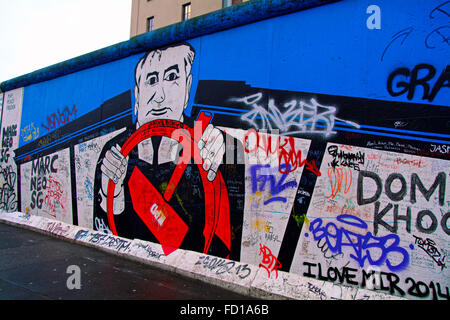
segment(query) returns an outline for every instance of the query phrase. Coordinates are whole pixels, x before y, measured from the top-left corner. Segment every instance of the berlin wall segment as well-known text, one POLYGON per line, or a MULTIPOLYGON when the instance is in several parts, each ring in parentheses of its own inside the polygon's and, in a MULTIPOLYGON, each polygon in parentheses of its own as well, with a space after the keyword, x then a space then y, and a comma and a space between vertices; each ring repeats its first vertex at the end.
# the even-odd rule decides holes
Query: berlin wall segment
POLYGON ((245 281, 253 264, 263 269, 268 279, 277 279, 281 271, 347 286, 378 291, 411 299, 449 299, 449 191, 450 183, 448 44, 450 1, 413 1, 407 10, 397 1, 377 1, 341 1, 187 39, 125 56, 116 60, 2 93, 0 208, 7 211, 21 211, 56 220, 47 226, 54 234, 65 233, 57 221, 95 230, 89 236, 81 231, 74 237, 127 252, 127 239, 140 239, 160 244, 162 249, 158 256, 171 257, 179 248, 204 254, 194 264, 217 275, 233 274, 245 281), (292 30, 319 30, 335 41, 292 30), (422 17, 411 22, 408 16, 422 17), (112 235, 121 236, 118 243, 112 235))

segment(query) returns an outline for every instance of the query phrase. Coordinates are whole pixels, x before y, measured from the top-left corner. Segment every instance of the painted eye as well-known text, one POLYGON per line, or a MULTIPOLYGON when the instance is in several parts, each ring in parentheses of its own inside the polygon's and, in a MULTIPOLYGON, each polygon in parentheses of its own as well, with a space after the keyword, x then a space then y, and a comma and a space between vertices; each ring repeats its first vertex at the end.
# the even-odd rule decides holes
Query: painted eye
POLYGON ((157 78, 156 76, 152 76, 148 78, 146 82, 147 84, 152 86, 156 84, 157 82, 157 78))
POLYGON ((169 81, 174 81, 178 79, 179 78, 178 74, 174 71, 167 73, 164 80, 169 81))

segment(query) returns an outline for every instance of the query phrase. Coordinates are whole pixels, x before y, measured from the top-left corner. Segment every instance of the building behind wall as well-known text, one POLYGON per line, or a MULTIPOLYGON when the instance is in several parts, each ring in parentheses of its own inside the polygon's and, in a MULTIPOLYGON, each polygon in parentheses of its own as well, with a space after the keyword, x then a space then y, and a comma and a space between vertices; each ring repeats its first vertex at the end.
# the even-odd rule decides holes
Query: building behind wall
POLYGON ((132 37, 150 31, 191 18, 195 17, 233 5, 248 1, 250 0, 132 0, 131 26, 130 37, 132 37))

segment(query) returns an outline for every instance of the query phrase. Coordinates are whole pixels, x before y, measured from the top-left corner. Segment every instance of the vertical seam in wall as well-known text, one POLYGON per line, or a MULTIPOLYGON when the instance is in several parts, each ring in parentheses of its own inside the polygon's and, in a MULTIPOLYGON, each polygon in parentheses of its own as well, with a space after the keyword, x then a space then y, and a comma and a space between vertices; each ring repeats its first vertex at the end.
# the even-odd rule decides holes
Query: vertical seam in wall
MULTIPOLYGON (((18 141, 17 142, 16 149, 19 147, 21 127, 23 123, 22 121, 23 111, 23 106, 25 98, 25 87, 22 87, 21 91, 21 95, 20 108, 17 126, 18 134, 17 132, 17 137, 18 141)), ((20 167, 14 160, 17 171, 16 179, 17 191, 17 209, 19 212, 22 211, 21 204, 21 178, 20 167)), ((3 109, 3 104, 2 107, 3 109)))
MULTIPOLYGON (((369 81, 369 67, 367 63, 363 63, 362 66, 362 87, 364 91, 363 95, 368 97, 369 81)), ((364 52, 367 58, 369 51, 368 41, 368 37, 362 36, 362 43, 364 52)), ((369 17, 365 14, 362 14, 362 18, 360 22, 358 23, 361 23, 360 28, 361 28, 366 32, 367 32, 366 27, 366 19, 369 17)), ((369 6, 371 1, 366 1, 362 7, 358 8, 360 12, 366 13, 365 7, 366 8, 369 6)), ((356 21, 360 21, 358 20, 356 19, 356 21)), ((357 27, 359 26, 355 26, 355 28, 357 27)))
POLYGON ((20 213, 22 211, 21 204, 21 176, 20 165, 16 165, 17 169, 17 176, 16 180, 17 186, 17 209, 20 213))
MULTIPOLYGON (((4 101, 5 93, 2 92, 0 88, 0 94, 3 94, 2 97, 1 105, 2 107, 0 111, 0 129, 2 128, 3 114, 3 109, 4 101)), ((23 100, 22 103, 23 105, 23 100)), ((0 135, 1 137, 1 132, 0 135)))
MULTIPOLYGON (((274 32, 273 28, 274 28, 272 23, 269 24, 270 30, 269 28, 271 42, 269 56, 269 61, 273 61, 274 43, 274 32)), ((267 76, 268 78, 267 83, 268 87, 272 88, 272 63, 270 63, 270 67, 268 69, 267 76)))
POLYGON ((78 226, 78 219, 77 196, 76 187, 77 183, 76 179, 75 162, 75 146, 71 143, 69 150, 70 172, 71 179, 72 207, 72 224, 76 226, 78 226))

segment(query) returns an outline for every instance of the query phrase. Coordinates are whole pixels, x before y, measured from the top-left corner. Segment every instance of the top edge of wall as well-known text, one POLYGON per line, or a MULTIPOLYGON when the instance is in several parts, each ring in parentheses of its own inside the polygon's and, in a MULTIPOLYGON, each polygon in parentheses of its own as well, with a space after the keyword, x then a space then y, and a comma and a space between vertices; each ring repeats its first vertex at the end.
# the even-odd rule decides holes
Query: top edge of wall
POLYGON ((4 92, 29 85, 49 80, 127 57, 135 54, 178 42, 255 22, 335 2, 341 0, 254 0, 219 10, 146 33, 133 37, 128 40, 49 66, 27 74, 0 83, 0 92, 4 92))

